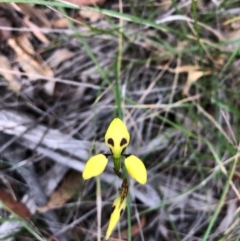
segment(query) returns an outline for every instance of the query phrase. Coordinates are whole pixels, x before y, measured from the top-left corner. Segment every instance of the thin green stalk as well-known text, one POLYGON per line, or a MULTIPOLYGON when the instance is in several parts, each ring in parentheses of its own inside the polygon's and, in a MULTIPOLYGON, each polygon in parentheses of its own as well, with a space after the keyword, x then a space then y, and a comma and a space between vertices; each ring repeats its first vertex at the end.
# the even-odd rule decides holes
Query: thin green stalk
MULTIPOLYGON (((184 40, 184 36, 188 35, 187 34, 187 31, 185 23, 182 21, 180 21, 180 25, 184 34, 183 38, 184 40)), ((172 0, 172 4, 175 9, 176 13, 180 15, 181 13, 179 10, 177 3, 177 1, 176 0, 172 0)))
POLYGON ((80 8, 76 5, 68 3, 57 2, 51 1, 53 2, 48 1, 34 0, 1 0, 0 2, 3 3, 21 3, 28 4, 43 5, 57 7, 61 7, 74 9, 78 9, 80 8))
POLYGON ((194 16, 194 28, 196 33, 197 41, 199 49, 199 54, 201 62, 201 66, 204 64, 202 64, 203 62, 203 52, 202 45, 200 41, 199 30, 198 24, 197 13, 197 4, 195 0, 192 0, 193 18, 194 16))
POLYGON ((67 16, 65 9, 61 8, 59 8, 61 12, 66 18, 70 27, 73 31, 75 31, 77 37, 79 41, 83 46, 86 52, 96 66, 98 70, 99 73, 104 80, 105 82, 110 83, 110 82, 107 77, 106 72, 103 70, 98 61, 94 55, 91 49, 85 40, 81 35, 72 22, 67 16))
POLYGON ((96 191, 97 195, 96 199, 97 203, 97 227, 98 225, 97 230, 97 240, 100 241, 101 241, 101 213, 102 207, 101 190, 101 185, 100 178, 98 175, 96 178, 96 191))
MULTIPOLYGON (((235 49, 231 55, 222 69, 218 76, 218 79, 222 78, 223 74, 226 70, 231 64, 236 56, 239 54, 240 48, 240 43, 236 49, 235 49)), ((228 76, 226 75, 221 82, 222 84, 228 76)))
POLYGON ((234 173, 235 169, 238 159, 238 155, 236 155, 235 159, 231 167, 230 175, 229 176, 225 184, 222 195, 221 196, 218 204, 212 218, 204 235, 202 241, 207 241, 208 238, 215 222, 217 218, 219 213, 220 213, 222 207, 228 191, 229 190, 230 182, 234 173))
MULTIPOLYGON (((96 66, 103 80, 101 84, 100 88, 97 93, 97 100, 101 92, 104 85, 104 84, 108 83, 110 86, 110 82, 107 76, 107 74, 100 65, 98 61, 94 55, 91 49, 85 40, 83 36, 81 36, 79 32, 74 25, 70 20, 68 17, 66 12, 65 9, 61 8, 60 9, 61 13, 65 16, 68 21, 69 25, 71 28, 71 29, 75 31, 80 43, 83 45, 86 52, 96 66)), ((97 105, 97 101, 94 105, 94 112, 96 112, 97 105)), ((94 125, 96 128, 96 120, 94 117, 94 125)))
MULTIPOLYGON (((129 192, 128 191, 127 202, 127 216, 128 232, 128 241, 131 241, 132 239, 132 233, 131 216, 132 218, 131 213, 131 197, 129 192)), ((127 171, 124 165, 123 167, 123 171, 124 175, 127 179, 127 180, 129 184, 129 176, 127 171)))
MULTIPOLYGON (((120 89, 121 69, 122 60, 123 46, 123 19, 121 18, 120 17, 119 21, 118 50, 117 60, 116 67, 116 93, 116 99, 115 99, 117 107, 118 116, 121 120, 123 117, 123 115, 121 105, 121 93, 120 89)), ((127 202, 127 207, 128 227, 128 241, 130 241, 132 240, 131 229, 131 200, 129 192, 128 191, 127 202)), ((129 176, 123 164, 123 172, 125 179, 126 177, 129 184, 129 176)), ((123 9, 122 0, 120 0, 119 3, 119 9, 121 14, 123 13, 123 9)), ((118 165, 117 168, 120 168, 120 158, 119 160, 116 164, 114 160, 114 164, 118 165)))
MULTIPOLYGON (((121 120, 122 118, 121 100, 120 84, 121 72, 122 55, 123 41, 123 19, 120 18, 119 21, 119 26, 118 43, 118 50, 116 66, 116 72, 115 76, 116 80, 116 86, 115 84, 116 90, 116 97, 115 99, 117 107, 118 116, 121 120)), ((119 8, 121 14, 122 12, 122 1, 119 1, 119 8)))
POLYGON ((116 79, 115 94, 115 100, 117 108, 117 114, 118 118, 122 119, 123 117, 121 106, 121 95, 119 87, 119 78, 117 73, 116 75, 116 79))
MULTIPOLYGON (((220 171, 214 171, 203 181, 183 191, 181 194, 164 201, 154 207, 146 209, 139 214, 142 215, 151 211, 153 211, 172 203, 174 201, 178 198, 191 193, 203 186, 207 186, 206 185, 209 181, 215 177, 215 175, 220 171)), ((202 138, 202 141, 207 144, 209 148, 212 153, 214 158, 220 167, 222 164, 214 149, 210 142, 204 138, 202 138)), ((234 165, 233 163, 235 169, 236 162, 238 157, 238 155, 236 155, 234 165)), ((231 175, 233 175, 233 172, 235 171, 231 171, 231 175)), ((231 181, 230 179, 229 183, 231 181)))
POLYGON ((131 197, 129 193, 128 192, 127 201, 127 209, 128 225, 128 241, 131 241, 132 239, 132 235, 131 220, 131 197))
POLYGON ((239 235, 236 241, 240 241, 240 237, 239 235))
POLYGON ((32 226, 26 221, 22 218, 20 217, 10 209, 0 200, 0 205, 2 206, 12 214, 14 218, 17 218, 16 222, 17 221, 19 221, 24 228, 29 231, 29 233, 33 235, 36 239, 36 240, 41 241, 46 241, 46 240, 36 228, 32 226))

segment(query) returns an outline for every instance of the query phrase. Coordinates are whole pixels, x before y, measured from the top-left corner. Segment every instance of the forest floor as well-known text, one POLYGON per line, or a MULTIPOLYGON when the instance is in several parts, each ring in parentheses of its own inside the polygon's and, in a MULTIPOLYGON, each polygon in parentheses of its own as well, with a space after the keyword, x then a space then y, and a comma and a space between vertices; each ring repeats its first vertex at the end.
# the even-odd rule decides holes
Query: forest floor
POLYGON ((240 241, 240 190, 240 71, 240 2, 235 0, 130 0, 126 1, 118 0, 89 0, 58 1, 16 1, 4 0, 0 5, 0 202, 0 240, 14 241, 43 240, 77 241, 104 240, 113 204, 122 181, 115 175, 111 158, 104 172, 97 178, 83 180, 82 175, 85 163, 93 155, 100 153, 110 153, 104 142, 105 133, 113 118, 118 117, 125 122, 131 137, 125 153, 137 155, 145 164, 148 175, 147 183, 142 185, 129 178, 129 194, 127 207, 109 240, 158 241, 240 241))

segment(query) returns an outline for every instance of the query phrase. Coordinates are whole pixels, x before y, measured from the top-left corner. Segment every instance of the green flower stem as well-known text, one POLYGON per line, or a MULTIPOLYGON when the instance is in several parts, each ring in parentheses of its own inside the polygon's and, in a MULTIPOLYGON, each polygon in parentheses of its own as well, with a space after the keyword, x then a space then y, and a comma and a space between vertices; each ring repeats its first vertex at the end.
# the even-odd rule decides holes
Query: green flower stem
MULTIPOLYGON (((132 232, 131 217, 131 199, 129 191, 128 190, 127 203, 127 215, 128 223, 127 221, 128 225, 128 241, 132 241, 132 232)), ((128 173, 125 166, 123 166, 123 173, 126 178, 127 178, 127 182, 129 183, 129 178, 128 173)))
POLYGON ((101 216, 102 206, 101 189, 101 183, 100 178, 98 175, 96 178, 96 191, 97 195, 96 199, 97 209, 97 240, 100 241, 101 239, 101 216))
POLYGON ((120 172, 120 168, 121 164, 120 166, 121 162, 121 159, 119 158, 113 158, 115 171, 120 172))
MULTIPOLYGON (((229 190, 229 187, 233 176, 235 172, 236 167, 238 160, 239 155, 236 155, 235 159, 233 163, 229 172, 229 174, 227 174, 227 179, 223 189, 223 191, 219 201, 217 205, 214 213, 211 219, 210 218, 210 222, 204 235, 202 241, 207 241, 211 232, 212 229, 220 212, 224 204, 225 199, 229 190)), ((239 152, 240 147, 240 143, 238 149, 239 152)))

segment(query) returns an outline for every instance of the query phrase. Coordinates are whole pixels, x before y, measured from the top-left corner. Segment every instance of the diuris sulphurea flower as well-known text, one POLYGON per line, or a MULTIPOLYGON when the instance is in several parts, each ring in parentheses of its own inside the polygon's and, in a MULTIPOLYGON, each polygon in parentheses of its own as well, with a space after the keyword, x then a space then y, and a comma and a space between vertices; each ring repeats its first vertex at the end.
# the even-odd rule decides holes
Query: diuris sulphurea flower
POLYGON ((120 173, 121 163, 121 156, 126 157, 124 163, 127 170, 131 177, 141 184, 145 184, 147 180, 147 172, 145 167, 143 163, 140 159, 133 155, 124 155, 123 153, 125 149, 128 145, 130 141, 130 136, 126 126, 119 118, 115 118, 110 124, 105 135, 105 143, 109 148, 112 154, 99 154, 92 157, 88 160, 84 168, 83 173, 83 179, 88 179, 100 175, 104 170, 107 164, 108 160, 108 156, 113 156, 114 164, 114 170, 117 175, 123 179, 121 171, 120 173))
POLYGON ((109 224, 105 238, 108 239, 113 231, 120 218, 122 212, 126 206, 126 199, 128 192, 128 183, 126 173, 124 167, 125 167, 130 176, 134 179, 141 184, 145 184, 147 181, 147 172, 144 163, 137 157, 131 154, 123 154, 130 141, 130 135, 125 124, 119 118, 115 118, 110 124, 106 132, 105 137, 105 143, 110 150, 111 154, 99 154, 91 157, 87 162, 84 168, 82 176, 84 180, 86 180, 99 175, 105 170, 108 161, 108 157, 111 156, 113 157, 114 165, 114 171, 117 176, 123 180, 119 195, 114 201, 113 206, 113 210, 111 214, 109 224), (121 159, 125 158, 122 164, 121 159))

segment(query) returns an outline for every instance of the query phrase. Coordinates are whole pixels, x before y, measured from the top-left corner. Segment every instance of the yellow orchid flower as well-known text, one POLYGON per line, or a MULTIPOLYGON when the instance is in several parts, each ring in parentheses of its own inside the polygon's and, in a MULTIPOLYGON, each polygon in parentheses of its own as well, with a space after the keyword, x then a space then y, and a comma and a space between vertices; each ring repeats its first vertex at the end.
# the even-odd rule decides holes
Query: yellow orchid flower
POLYGON ((110 149, 115 159, 119 159, 123 153, 124 149, 128 146, 130 139, 130 135, 125 124, 119 118, 115 118, 110 124, 105 135, 105 142, 106 144, 110 149))
POLYGON ((107 156, 103 154, 99 154, 90 158, 87 162, 84 168, 82 176, 84 180, 94 177, 98 176, 99 175, 103 172, 106 167, 108 160, 107 156))
POLYGON ((131 177, 141 184, 145 184, 147 180, 147 172, 145 166, 141 160, 137 157, 133 155, 129 155, 129 156, 125 158, 124 163, 127 170, 131 177))
POLYGON ((111 214, 109 223, 105 238, 107 240, 108 240, 113 231, 117 224, 120 218, 123 211, 125 210, 126 206, 126 199, 125 197, 123 201, 121 201, 121 197, 120 195, 114 200, 113 205, 113 210, 111 214))
POLYGON ((130 141, 130 135, 125 124, 119 118, 115 118, 110 124, 106 132, 105 137, 105 142, 111 151, 112 155, 110 154, 101 154, 91 157, 87 162, 84 169, 83 174, 83 179, 87 179, 98 176, 103 172, 106 167, 108 160, 108 156, 113 156, 114 166, 114 170, 117 176, 123 179, 127 177, 120 171, 121 165, 121 156, 125 157, 124 164, 131 177, 141 184, 145 184, 147 180, 147 172, 145 167, 143 163, 140 159, 133 155, 124 155, 123 153, 125 149, 128 145, 130 141))
POLYGON ((105 137, 105 142, 107 146, 110 150, 112 154, 99 154, 92 157, 88 160, 84 168, 82 176, 86 180, 90 178, 95 177, 99 175, 103 172, 106 167, 108 160, 108 156, 113 156, 114 164, 114 170, 117 176, 123 179, 122 185, 118 196, 113 203, 113 210, 111 214, 109 223, 105 238, 107 241, 117 224, 123 211, 126 207, 126 198, 128 194, 128 184, 127 177, 126 173, 121 171, 121 157, 124 157, 124 164, 130 176, 138 182, 142 184, 145 184, 147 180, 147 172, 144 163, 137 157, 133 155, 129 155, 123 154, 125 149, 128 145, 130 141, 130 135, 125 124, 118 118, 115 118, 110 124, 106 132, 105 137))

